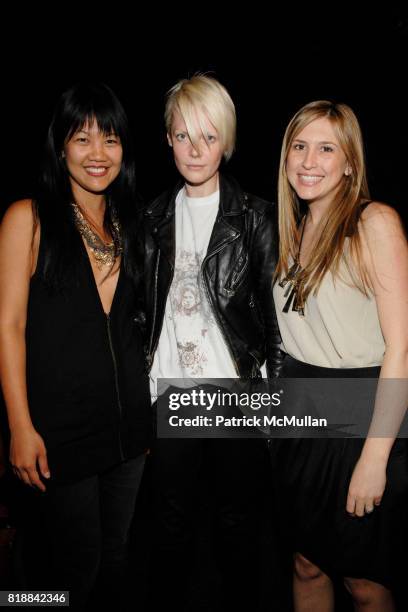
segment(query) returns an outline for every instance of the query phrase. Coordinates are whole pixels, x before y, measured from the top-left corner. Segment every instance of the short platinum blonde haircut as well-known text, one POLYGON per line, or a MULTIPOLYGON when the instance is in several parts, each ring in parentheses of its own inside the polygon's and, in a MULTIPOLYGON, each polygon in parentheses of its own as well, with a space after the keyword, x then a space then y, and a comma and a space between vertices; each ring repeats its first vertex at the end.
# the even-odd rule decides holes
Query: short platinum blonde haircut
POLYGON ((228 161, 231 157, 235 147, 236 133, 236 115, 234 103, 226 89, 215 78, 202 74, 197 74, 190 78, 178 81, 168 92, 165 109, 165 122, 167 133, 171 135, 173 116, 174 112, 179 112, 186 125, 188 135, 194 147, 198 146, 200 135, 197 130, 197 126, 206 139, 206 132, 203 120, 203 116, 207 117, 216 130, 224 151, 224 158, 228 161))

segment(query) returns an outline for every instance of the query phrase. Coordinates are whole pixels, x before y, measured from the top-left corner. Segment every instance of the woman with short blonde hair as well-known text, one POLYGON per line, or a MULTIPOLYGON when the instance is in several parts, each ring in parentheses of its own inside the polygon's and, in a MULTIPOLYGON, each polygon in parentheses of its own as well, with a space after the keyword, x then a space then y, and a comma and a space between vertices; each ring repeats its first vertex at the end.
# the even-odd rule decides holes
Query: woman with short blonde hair
MULTIPOLYGON (((242 190, 238 182, 221 169, 221 164, 230 158, 235 144, 235 109, 229 93, 215 78, 205 75, 197 75, 180 81, 168 92, 165 115, 167 138, 181 180, 171 189, 156 198, 146 211, 145 275, 147 279, 146 310, 149 333, 148 358, 151 369, 152 395, 157 395, 156 380, 173 379, 172 389, 177 390, 180 379, 186 379, 182 386, 193 386, 197 379, 205 379, 206 388, 217 389, 212 379, 261 378, 260 368, 264 362, 272 376, 280 358, 279 341, 273 304, 271 280, 276 265, 277 236, 273 205, 242 190)), ((251 577, 237 585, 235 579, 249 558, 256 559, 256 514, 264 485, 252 475, 265 473, 268 468, 266 447, 263 440, 213 439, 167 439, 158 437, 152 449, 152 467, 159 548, 155 556, 161 564, 161 583, 166 585, 157 596, 165 595, 165 606, 182 608, 189 595, 186 585, 191 584, 194 502, 201 469, 213 466, 211 484, 215 502, 215 531, 218 535, 215 547, 222 583, 223 610, 249 609, 254 604, 257 561, 251 563, 251 577)), ((160 399, 158 416, 166 401, 165 397, 160 399)))

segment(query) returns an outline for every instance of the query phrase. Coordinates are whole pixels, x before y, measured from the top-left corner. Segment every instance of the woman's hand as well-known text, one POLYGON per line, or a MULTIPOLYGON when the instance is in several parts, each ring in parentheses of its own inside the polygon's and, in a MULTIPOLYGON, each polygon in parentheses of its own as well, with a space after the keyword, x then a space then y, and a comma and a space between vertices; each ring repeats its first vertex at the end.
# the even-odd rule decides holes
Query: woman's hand
POLYGON ((353 516, 363 517, 365 513, 369 514, 374 510, 374 506, 378 506, 381 502, 386 483, 386 471, 387 461, 377 458, 371 458, 367 456, 360 456, 355 466, 350 483, 349 488, 346 507, 347 512, 353 516))
POLYGON ((37 465, 42 476, 47 479, 51 477, 48 466, 46 449, 43 439, 33 427, 27 428, 22 428, 12 432, 10 446, 10 461, 13 467, 15 474, 25 483, 30 486, 36 487, 45 493, 46 488, 40 478, 37 467, 37 465))

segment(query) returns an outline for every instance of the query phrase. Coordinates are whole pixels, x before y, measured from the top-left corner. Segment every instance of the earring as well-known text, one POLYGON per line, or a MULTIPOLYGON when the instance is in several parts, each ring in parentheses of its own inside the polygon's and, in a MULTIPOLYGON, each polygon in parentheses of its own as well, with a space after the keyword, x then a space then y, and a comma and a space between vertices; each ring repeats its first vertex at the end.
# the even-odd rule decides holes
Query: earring
POLYGON ((63 159, 67 156, 65 156, 65 152, 63 150, 61 153, 61 159, 63 159))

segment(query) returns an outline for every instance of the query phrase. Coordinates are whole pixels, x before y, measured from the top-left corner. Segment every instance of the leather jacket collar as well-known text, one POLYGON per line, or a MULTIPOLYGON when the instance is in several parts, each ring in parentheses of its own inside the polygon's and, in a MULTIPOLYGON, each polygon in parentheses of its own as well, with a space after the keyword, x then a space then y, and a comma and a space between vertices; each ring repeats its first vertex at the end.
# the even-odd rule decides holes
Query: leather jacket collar
MULTIPOLYGON (((224 175, 220 173, 219 176, 220 200, 220 205, 219 216, 228 217, 244 213, 247 209, 246 201, 248 197, 243 192, 236 180, 232 177, 224 175)), ((145 211, 145 215, 152 219, 159 218, 162 222, 174 215, 175 209, 175 202, 178 192, 184 187, 184 182, 180 179, 174 189, 167 191, 165 195, 162 195, 157 198, 152 203, 145 211)))
MULTIPOLYGON (((213 231, 207 251, 207 259, 213 253, 219 250, 222 245, 232 239, 238 238, 242 230, 242 216, 247 210, 247 197, 235 179, 229 176, 225 176, 219 173, 220 204, 215 224, 216 231, 213 231)), ((160 196, 146 209, 144 214, 148 218, 152 233, 173 268, 175 253, 175 227, 174 222, 176 196, 185 184, 181 179, 173 190, 168 190, 165 194, 160 196)))

